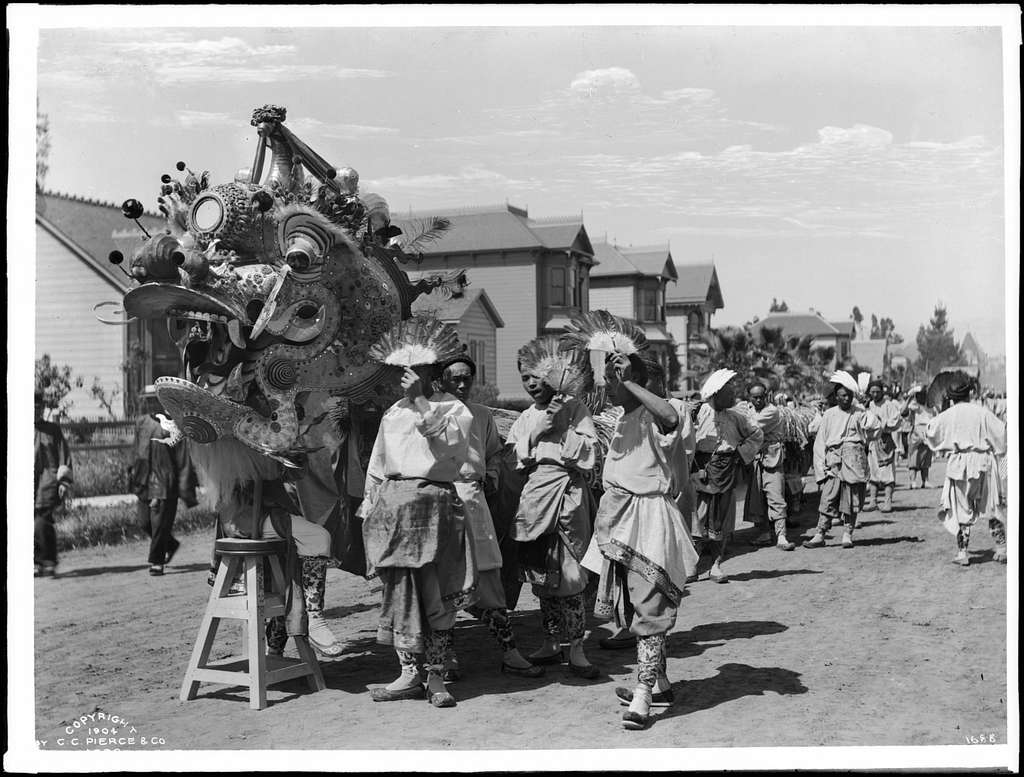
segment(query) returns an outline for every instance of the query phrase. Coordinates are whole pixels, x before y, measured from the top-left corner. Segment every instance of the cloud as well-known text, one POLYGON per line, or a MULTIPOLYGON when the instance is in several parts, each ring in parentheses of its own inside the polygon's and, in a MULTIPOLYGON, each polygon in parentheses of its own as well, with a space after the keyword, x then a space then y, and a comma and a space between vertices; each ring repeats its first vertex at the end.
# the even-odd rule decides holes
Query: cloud
POLYGON ((848 128, 828 126, 817 131, 817 140, 779 151, 762 151, 750 144, 731 145, 714 154, 685 151, 653 156, 602 153, 576 156, 571 161, 581 173, 581 185, 593 198, 607 197, 627 180, 628 201, 632 207, 656 208, 674 225, 669 231, 740 235, 839 236, 906 239, 932 234, 938 222, 953 230, 955 224, 969 225, 974 235, 998 234, 1001 229, 1002 185, 1002 149, 977 136, 958 141, 897 143, 888 130, 859 123, 848 128))
POLYGON ((893 140, 893 135, 884 129, 862 124, 856 124, 852 128, 846 129, 828 126, 818 130, 819 142, 822 146, 835 145, 848 145, 870 147, 883 147, 891 145, 893 140))
POLYGON ((606 145, 611 142, 626 150, 633 148, 657 152, 660 146, 678 146, 680 142, 708 148, 760 140, 768 136, 777 137, 781 128, 770 124, 741 120, 731 117, 714 90, 702 87, 682 86, 652 94, 646 93, 638 77, 629 69, 616 66, 578 72, 569 82, 567 88, 543 95, 536 104, 496 110, 489 113, 490 122, 504 126, 504 134, 532 132, 535 137, 557 137, 573 144, 577 150, 606 145))
POLYGON ((400 135, 400 131, 396 128, 379 126, 338 123, 326 123, 306 116, 287 122, 288 127, 299 135, 308 143, 315 146, 317 138, 329 139, 356 140, 366 138, 376 138, 400 135))
POLYGON ((113 31, 89 42, 93 45, 57 45, 58 38, 50 39, 39 64, 39 78, 42 85, 90 90, 103 90, 111 81, 122 82, 128 77, 149 81, 162 86, 203 84, 282 83, 310 80, 376 79, 388 77, 392 74, 380 69, 346 67, 335 62, 304 62, 304 52, 294 45, 254 45, 238 37, 192 38, 183 33, 152 33, 149 39, 139 39, 140 31, 133 31, 136 37, 129 39, 113 31))
POLYGON ((237 123, 237 117, 225 112, 215 112, 184 110, 179 110, 175 112, 175 119, 180 125, 186 128, 225 124, 233 123, 237 123))
POLYGON ((395 176, 369 180, 365 182, 366 186, 379 190, 442 190, 482 184, 503 186, 521 184, 521 181, 515 181, 498 172, 474 166, 463 167, 458 173, 443 173, 395 176))
POLYGON ((629 69, 618 67, 604 68, 584 71, 576 75, 569 87, 570 92, 580 96, 593 97, 604 95, 629 94, 639 93, 640 87, 639 79, 629 69))

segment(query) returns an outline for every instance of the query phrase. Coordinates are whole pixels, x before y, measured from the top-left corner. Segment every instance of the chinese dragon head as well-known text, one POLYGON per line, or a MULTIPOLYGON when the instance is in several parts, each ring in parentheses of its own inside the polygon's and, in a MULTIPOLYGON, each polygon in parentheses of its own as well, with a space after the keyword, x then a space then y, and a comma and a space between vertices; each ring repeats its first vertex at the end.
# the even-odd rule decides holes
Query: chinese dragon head
MULTIPOLYGON (((397 241, 386 203, 377 195, 358 193, 358 174, 350 168, 333 169, 284 125, 285 110, 274 105, 255 110, 252 121, 259 137, 253 166, 237 172, 234 182, 210 186, 207 172, 198 176, 188 170, 184 183, 163 175, 159 204, 167 224, 165 232, 148 236, 131 258, 128 272, 138 284, 123 296, 124 315, 140 319, 165 319, 181 351, 183 378, 161 377, 154 382, 159 400, 184 437, 202 444, 233 437, 257 451, 287 460, 301 445, 303 400, 313 392, 358 403, 375 395, 388 369, 367 356, 370 346, 397 322, 410 316, 413 299, 435 287, 466 283, 463 273, 429 277, 414 284, 398 264, 411 259, 397 241)), ((127 200, 123 207, 126 218, 137 218, 143 210, 138 200, 127 200)), ((116 251, 110 261, 123 261, 116 251)))

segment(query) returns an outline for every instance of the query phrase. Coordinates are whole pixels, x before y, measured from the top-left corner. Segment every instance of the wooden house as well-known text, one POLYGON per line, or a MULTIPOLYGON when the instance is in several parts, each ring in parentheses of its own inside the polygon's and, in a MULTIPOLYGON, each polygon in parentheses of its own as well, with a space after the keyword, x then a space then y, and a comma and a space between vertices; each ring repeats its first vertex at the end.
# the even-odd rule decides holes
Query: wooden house
POLYGON ((674 285, 678 277, 671 254, 667 247, 639 248, 626 248, 607 243, 594 243, 594 254, 597 261, 590 274, 590 306, 592 310, 604 309, 615 315, 636 321, 644 331, 651 348, 657 356, 667 376, 670 372, 669 360, 676 343, 666 326, 666 288, 670 282, 674 285))
MULTIPOLYGON (((71 391, 69 415, 73 419, 107 420, 125 417, 125 397, 132 397, 159 375, 178 375, 178 353, 163 322, 135 322, 123 327, 99 322, 94 307, 104 301, 119 302, 132 281, 107 259, 112 250, 120 250, 127 258, 141 241, 141 232, 134 223, 124 218, 118 205, 45 192, 37 197, 35 298, 36 358, 48 353, 53 364, 70 366, 74 375, 83 379, 83 387, 71 391), (95 383, 113 405, 109 411, 89 391, 95 383)), ((164 220, 153 214, 144 214, 139 220, 148 231, 163 230, 164 220)))
MULTIPOLYGON (((525 209, 506 204, 475 208, 454 208, 410 213, 393 221, 409 236, 418 233, 432 216, 443 216, 451 220, 451 228, 439 239, 424 246, 422 263, 405 268, 414 279, 428 273, 453 269, 466 269, 471 289, 484 289, 496 313, 505 324, 496 330, 493 373, 487 380, 498 387, 503 397, 526 397, 516 366, 516 353, 523 344, 543 333, 561 333, 573 312, 589 310, 590 275, 594 262, 594 251, 581 218, 532 219, 525 209)), ((490 355, 485 353, 484 361, 490 363, 490 355)))

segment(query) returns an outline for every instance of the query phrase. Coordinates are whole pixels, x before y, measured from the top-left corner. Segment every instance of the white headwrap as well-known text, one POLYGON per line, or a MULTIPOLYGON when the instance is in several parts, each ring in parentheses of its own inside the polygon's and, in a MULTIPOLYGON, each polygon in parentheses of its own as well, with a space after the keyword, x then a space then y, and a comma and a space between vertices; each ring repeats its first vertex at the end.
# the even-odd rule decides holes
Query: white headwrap
POLYGON ((702 386, 700 393, 702 401, 707 401, 725 386, 736 374, 734 371, 727 369, 719 369, 710 375, 702 386))
POLYGON ((847 372, 843 370, 839 370, 834 372, 830 378, 830 382, 838 384, 844 387, 850 391, 856 396, 860 393, 859 387, 857 381, 847 372))

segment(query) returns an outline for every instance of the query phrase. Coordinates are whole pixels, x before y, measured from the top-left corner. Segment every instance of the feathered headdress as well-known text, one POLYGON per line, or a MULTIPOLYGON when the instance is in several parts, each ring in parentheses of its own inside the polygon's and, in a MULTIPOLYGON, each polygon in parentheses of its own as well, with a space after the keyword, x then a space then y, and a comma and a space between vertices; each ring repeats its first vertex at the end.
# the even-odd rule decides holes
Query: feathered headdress
POLYGON ((866 394, 871 381, 871 373, 867 372, 860 372, 857 377, 857 385, 860 394, 866 394))
POLYGON ((562 340, 572 347, 607 353, 616 353, 628 356, 639 352, 647 347, 646 336, 640 328, 628 320, 615 316, 604 310, 598 310, 574 315, 566 327, 567 331, 562 340))
POLYGON ((568 347, 587 351, 599 395, 603 396, 603 388, 605 384, 605 360, 607 355, 613 353, 629 356, 640 354, 647 348, 646 336, 640 328, 628 320, 615 316, 604 310, 597 310, 587 313, 574 315, 567 326, 567 331, 561 338, 568 347))
POLYGON ((830 383, 835 383, 846 388, 855 395, 860 393, 859 384, 850 373, 843 370, 838 370, 833 373, 829 379, 830 383))
POLYGON ((560 341, 559 337, 550 335, 534 339, 522 347, 517 354, 520 368, 540 377, 557 393, 579 395, 589 390, 592 386, 593 379, 582 352, 568 348, 560 341))
POLYGON ((415 316, 409 319, 401 321, 384 334, 380 338, 369 350, 370 357, 387 365, 406 367, 441 363, 459 354, 462 350, 455 328, 435 319, 415 316))

